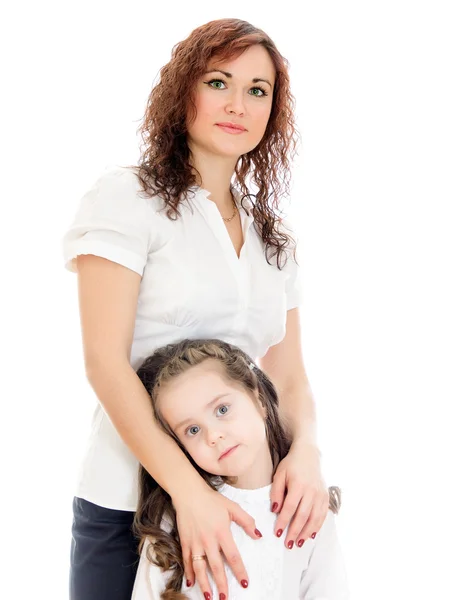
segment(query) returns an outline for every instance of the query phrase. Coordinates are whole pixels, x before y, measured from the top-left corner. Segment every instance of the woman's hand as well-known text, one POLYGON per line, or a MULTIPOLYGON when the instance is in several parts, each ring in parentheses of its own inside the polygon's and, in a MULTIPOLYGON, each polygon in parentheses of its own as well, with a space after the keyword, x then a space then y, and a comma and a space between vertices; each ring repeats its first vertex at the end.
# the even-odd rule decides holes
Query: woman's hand
POLYGON ((240 584, 245 588, 249 585, 248 576, 240 555, 230 531, 231 520, 239 524, 252 539, 259 539, 262 535, 257 531, 254 519, 249 515, 237 504, 215 491, 203 486, 198 490, 194 490, 180 499, 172 498, 173 503, 176 510, 178 529, 182 548, 185 576, 188 586, 193 585, 197 579, 206 600, 212 597, 212 592, 207 573, 207 565, 205 560, 198 560, 192 561, 192 556, 205 555, 217 586, 220 600, 228 599, 228 588, 224 567, 222 553, 240 584))
POLYGON ((329 494, 322 477, 320 466, 320 452, 316 445, 306 441, 296 440, 292 445, 288 454, 280 463, 275 474, 271 490, 272 511, 279 514, 275 526, 275 533, 280 537, 289 523, 289 527, 285 541, 286 547, 291 548, 296 544, 300 548, 309 537, 314 537, 321 527, 326 517, 329 504, 329 494))

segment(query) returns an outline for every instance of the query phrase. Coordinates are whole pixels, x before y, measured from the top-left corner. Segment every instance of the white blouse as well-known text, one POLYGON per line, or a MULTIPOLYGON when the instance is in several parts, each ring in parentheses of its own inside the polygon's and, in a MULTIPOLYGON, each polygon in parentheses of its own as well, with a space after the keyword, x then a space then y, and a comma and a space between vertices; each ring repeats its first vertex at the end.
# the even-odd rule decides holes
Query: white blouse
MULTIPOLYGON (((245 589, 240 586, 230 568, 225 564, 229 593, 226 600, 345 600, 349 599, 349 592, 345 564, 336 529, 335 515, 329 510, 324 523, 314 539, 308 539, 300 549, 296 545, 290 550, 284 546, 287 529, 279 539, 273 533, 277 516, 270 509, 270 486, 254 490, 243 490, 224 485, 219 492, 236 502, 247 512, 255 518, 256 525, 263 535, 261 539, 253 540, 235 523, 231 523, 232 534, 247 571, 250 585, 245 589)), ((140 560, 131 600, 156 600, 160 598, 170 574, 162 571, 147 559, 146 552, 151 542, 146 540, 140 560)), ((193 588, 187 588, 184 577, 182 592, 191 600, 205 600, 197 582, 193 588)), ((219 594, 210 572, 209 577, 212 588, 212 598, 218 598, 219 594)))
MULTIPOLYGON (((208 198, 210 192, 195 186, 193 200, 180 204, 181 217, 173 221, 165 215, 163 201, 157 196, 149 197, 144 194, 134 171, 123 167, 115 167, 103 173, 82 198, 73 222, 63 238, 63 251, 66 268, 76 273, 76 257, 81 254, 93 254, 120 264, 142 275, 137 307, 136 320, 131 352, 131 364, 136 370, 146 357, 159 347, 188 338, 218 338, 238 346, 255 360, 265 355, 269 347, 284 339, 286 324, 286 311, 300 305, 301 296, 298 268, 290 253, 288 261, 282 270, 267 263, 263 244, 254 226, 250 203, 233 190, 240 212, 243 230, 244 242, 239 259, 216 204, 208 198)), ((98 505, 109 508, 134 511, 137 504, 137 484, 138 462, 122 441, 102 407, 98 403, 92 425, 92 431, 75 494, 98 505)), ((296 239, 292 228, 283 220, 284 228, 296 239)))

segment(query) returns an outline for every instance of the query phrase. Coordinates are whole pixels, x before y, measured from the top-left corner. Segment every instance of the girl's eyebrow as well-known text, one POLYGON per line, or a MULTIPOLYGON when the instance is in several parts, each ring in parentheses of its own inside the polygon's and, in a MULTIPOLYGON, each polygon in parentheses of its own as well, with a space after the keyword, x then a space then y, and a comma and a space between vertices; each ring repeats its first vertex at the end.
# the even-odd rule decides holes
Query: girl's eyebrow
MULTIPOLYGON (((173 429, 174 432, 184 425, 185 425, 190 422, 195 421, 195 419, 191 417, 188 417, 190 418, 185 419, 177 424, 173 429)), ((222 398, 230 395, 229 391, 228 393, 224 393, 217 396, 206 405, 206 408, 208 408, 212 405, 216 403, 218 400, 222 398)))
MULTIPOLYGON (((219 72, 221 73, 228 78, 232 79, 232 74, 228 72, 223 71, 219 69, 211 69, 207 71, 206 70, 205 75, 215 72, 219 72)), ((262 78, 253 78, 252 81, 254 83, 263 82, 267 83, 272 88, 272 84, 266 79, 262 78)))

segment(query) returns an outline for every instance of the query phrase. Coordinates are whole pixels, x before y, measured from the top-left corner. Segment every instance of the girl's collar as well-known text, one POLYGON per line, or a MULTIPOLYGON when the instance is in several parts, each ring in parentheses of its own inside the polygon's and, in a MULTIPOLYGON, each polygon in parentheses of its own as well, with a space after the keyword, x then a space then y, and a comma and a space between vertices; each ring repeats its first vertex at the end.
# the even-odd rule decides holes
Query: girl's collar
POLYGON ((255 489, 245 489, 237 488, 225 483, 223 483, 218 489, 219 492, 228 498, 240 504, 242 502, 247 502, 259 504, 266 504, 270 510, 270 498, 271 484, 255 489))

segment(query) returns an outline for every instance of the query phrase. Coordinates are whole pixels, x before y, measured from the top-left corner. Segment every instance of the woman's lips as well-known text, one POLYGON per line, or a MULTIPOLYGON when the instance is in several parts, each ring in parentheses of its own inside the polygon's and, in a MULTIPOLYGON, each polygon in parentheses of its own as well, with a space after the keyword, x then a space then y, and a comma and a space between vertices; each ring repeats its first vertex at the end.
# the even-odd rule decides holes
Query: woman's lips
POLYGON ((216 124, 219 128, 225 132, 232 134, 241 134, 246 132, 246 130, 241 128, 235 127, 229 125, 223 124, 216 124))
POLYGON ((229 456, 239 445, 236 445, 223 453, 219 458, 220 461, 222 459, 229 456))

